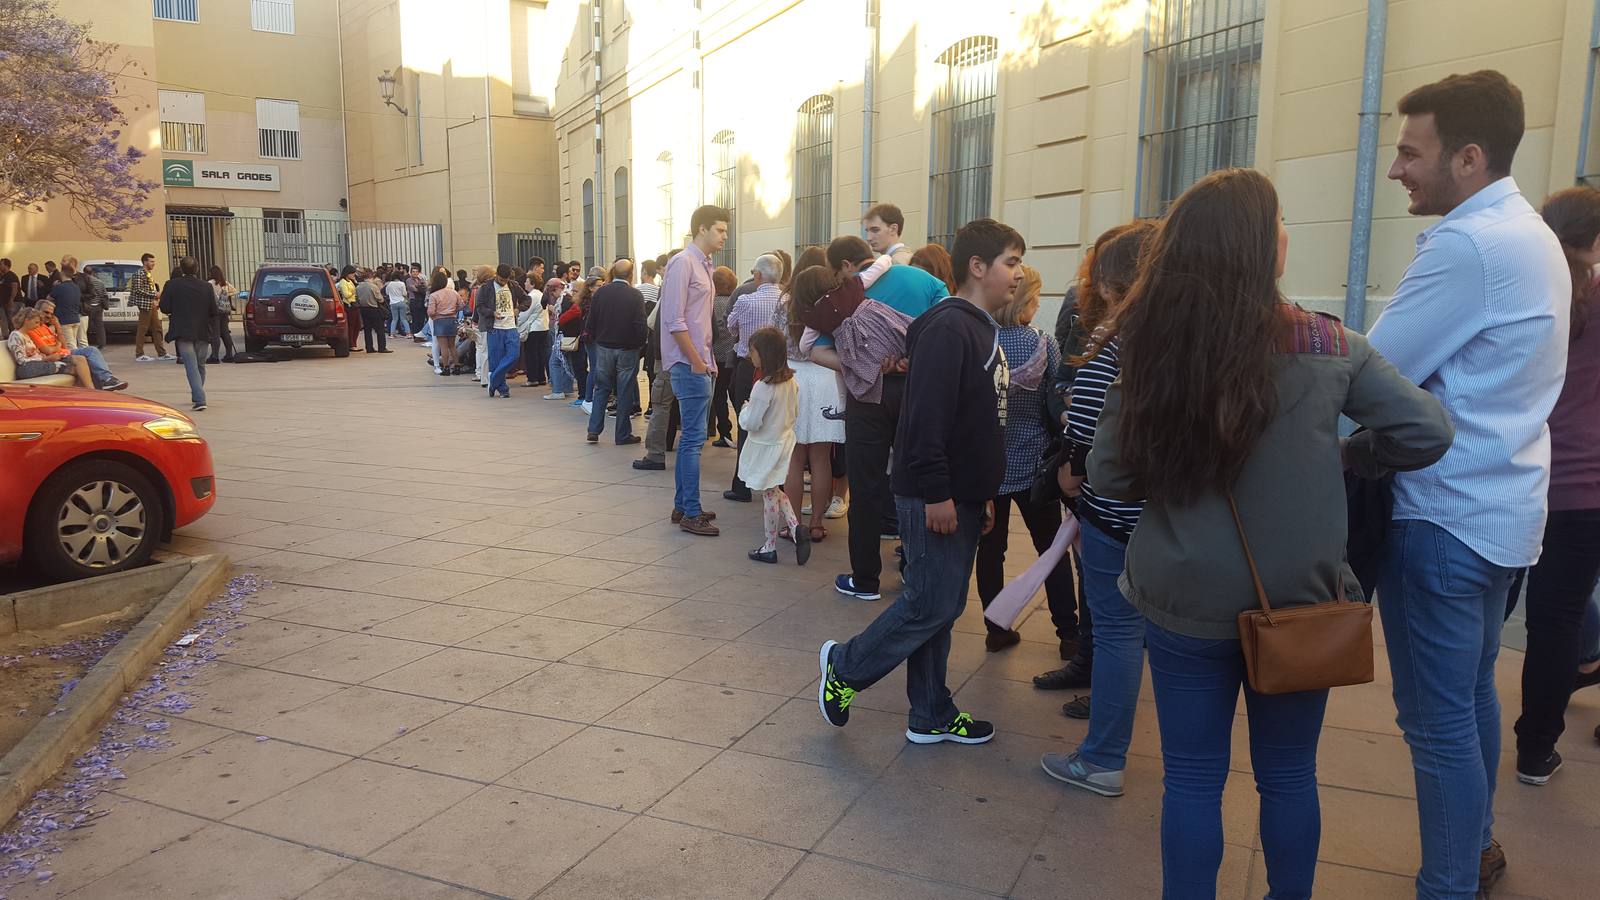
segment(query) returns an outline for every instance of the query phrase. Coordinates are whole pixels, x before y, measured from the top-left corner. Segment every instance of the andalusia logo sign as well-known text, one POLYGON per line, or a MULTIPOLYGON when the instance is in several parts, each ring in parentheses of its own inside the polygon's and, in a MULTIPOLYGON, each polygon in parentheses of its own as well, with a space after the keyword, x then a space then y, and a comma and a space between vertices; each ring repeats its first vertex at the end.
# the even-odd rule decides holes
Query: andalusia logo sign
POLYGON ((171 186, 193 187, 195 183, 193 165, 192 161, 177 159, 169 159, 163 161, 163 185, 171 186))

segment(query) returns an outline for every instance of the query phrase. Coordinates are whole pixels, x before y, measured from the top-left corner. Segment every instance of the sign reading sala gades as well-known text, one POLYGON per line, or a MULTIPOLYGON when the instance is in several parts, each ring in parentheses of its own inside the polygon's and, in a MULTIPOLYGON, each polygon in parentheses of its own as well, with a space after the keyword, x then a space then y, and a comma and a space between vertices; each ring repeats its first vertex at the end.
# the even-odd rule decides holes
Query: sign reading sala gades
POLYGON ((244 190, 278 191, 281 187, 279 166, 274 165, 241 164, 181 159, 164 159, 162 169, 164 186, 174 187, 225 188, 244 190))

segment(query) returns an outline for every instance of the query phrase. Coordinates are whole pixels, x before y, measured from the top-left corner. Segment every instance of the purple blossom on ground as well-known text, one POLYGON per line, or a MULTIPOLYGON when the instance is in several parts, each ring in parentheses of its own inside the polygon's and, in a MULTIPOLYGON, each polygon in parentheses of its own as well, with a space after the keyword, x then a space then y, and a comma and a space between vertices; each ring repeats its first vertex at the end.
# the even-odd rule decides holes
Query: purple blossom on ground
MULTIPOLYGON (((98 795, 126 776, 118 764, 132 752, 158 750, 173 746, 162 735, 171 725, 147 710, 175 714, 195 706, 185 687, 172 687, 173 680, 182 684, 217 657, 216 646, 223 635, 245 625, 237 620, 246 597, 271 583, 250 573, 231 579, 224 595, 206 606, 200 624, 207 633, 188 647, 167 646, 161 660, 142 686, 125 696, 100 733, 96 744, 75 760, 49 787, 40 790, 0 835, 0 900, 6 900, 6 885, 48 881, 56 873, 44 865, 62 849, 56 835, 90 825, 108 811, 93 808, 98 795)), ((97 661, 119 641, 123 632, 114 632, 36 651, 32 655, 97 661)), ((0 72, 7 51, 0 49, 0 72)), ((0 0, 1 11, 9 0, 0 0)))
POLYGON ((119 105, 119 79, 132 70, 139 76, 146 74, 120 53, 116 45, 90 39, 88 25, 70 22, 57 15, 52 0, 0 0, 0 22, 6 22, 6 45, 0 48, 0 203, 40 211, 48 200, 65 199, 78 223, 97 236, 118 240, 121 232, 153 215, 144 202, 157 183, 139 177, 137 167, 146 154, 122 140, 128 118, 119 105))

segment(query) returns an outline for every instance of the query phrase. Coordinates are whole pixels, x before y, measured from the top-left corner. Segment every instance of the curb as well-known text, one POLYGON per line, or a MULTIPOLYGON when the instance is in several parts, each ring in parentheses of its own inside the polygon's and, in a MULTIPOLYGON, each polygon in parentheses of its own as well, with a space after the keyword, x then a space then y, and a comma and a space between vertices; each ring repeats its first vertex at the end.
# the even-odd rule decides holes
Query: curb
POLYGON ((7 824, 56 773, 62 769, 98 729, 127 692, 141 684, 147 670, 201 609, 215 597, 230 575, 227 556, 209 555, 191 559, 189 570, 117 645, 89 670, 66 697, 59 713, 45 719, 0 760, 0 828, 7 824))

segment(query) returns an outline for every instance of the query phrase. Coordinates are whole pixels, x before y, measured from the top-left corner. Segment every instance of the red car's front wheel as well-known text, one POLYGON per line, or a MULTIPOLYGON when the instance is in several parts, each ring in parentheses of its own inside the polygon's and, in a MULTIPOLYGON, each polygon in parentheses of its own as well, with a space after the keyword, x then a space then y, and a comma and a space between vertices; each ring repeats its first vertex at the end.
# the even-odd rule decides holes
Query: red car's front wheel
POLYGON ((30 560, 45 574, 61 581, 121 571, 147 563, 163 533, 165 511, 161 494, 145 475, 124 463, 93 459, 69 464, 46 480, 36 495, 29 512, 24 540, 30 560))

